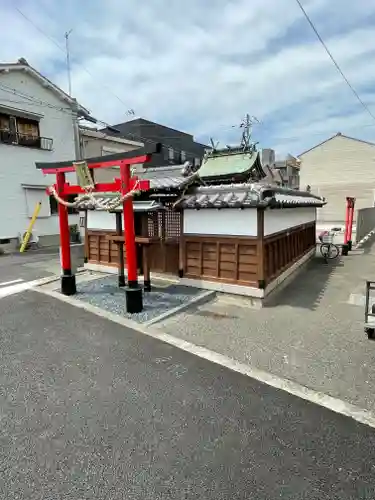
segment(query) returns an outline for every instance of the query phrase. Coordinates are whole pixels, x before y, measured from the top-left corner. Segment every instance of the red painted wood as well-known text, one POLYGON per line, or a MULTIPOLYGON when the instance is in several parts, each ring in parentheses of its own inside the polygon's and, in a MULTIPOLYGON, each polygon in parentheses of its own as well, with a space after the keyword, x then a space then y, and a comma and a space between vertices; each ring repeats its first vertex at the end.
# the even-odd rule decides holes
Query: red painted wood
MULTIPOLYGON (((115 182, 111 183, 101 183, 95 184, 94 192, 96 193, 121 192, 121 183, 120 179, 115 179, 115 182)), ((138 181, 137 177, 130 178, 130 190, 135 188, 144 191, 150 190, 150 182, 147 180, 142 180, 138 181)), ((61 193, 65 196, 76 194, 84 194, 85 190, 77 185, 71 185, 66 182, 61 193)), ((47 194, 49 194, 48 187, 47 189, 47 194)), ((57 189, 56 185, 53 186, 57 189)))
MULTIPOLYGON (((65 273, 67 274, 71 272, 71 265, 70 242, 70 236, 68 216, 68 212, 66 206, 58 202, 59 227, 60 231, 61 262, 63 274, 65 273)), ((56 187, 60 197, 64 197, 62 192, 65 184, 65 173, 59 172, 56 176, 56 187)))
MULTIPOLYGON (((143 155, 138 157, 128 158, 124 160, 109 161, 105 161, 97 163, 90 163, 89 166, 90 169, 104 168, 108 168, 116 166, 127 165, 139 164, 146 163, 150 161, 153 155, 143 155)), ((52 168, 42 169, 43 174, 51 174, 61 172, 59 173, 75 172, 75 167, 73 165, 65 167, 57 168, 52 168)))
MULTIPOLYGON (((128 277, 128 283, 137 284, 137 266, 136 247, 135 240, 134 219, 133 202, 131 196, 124 201, 123 206, 125 241, 127 263, 128 277)), ((121 179, 121 194, 124 195, 130 191, 131 181, 130 166, 125 164, 120 165, 121 179)))

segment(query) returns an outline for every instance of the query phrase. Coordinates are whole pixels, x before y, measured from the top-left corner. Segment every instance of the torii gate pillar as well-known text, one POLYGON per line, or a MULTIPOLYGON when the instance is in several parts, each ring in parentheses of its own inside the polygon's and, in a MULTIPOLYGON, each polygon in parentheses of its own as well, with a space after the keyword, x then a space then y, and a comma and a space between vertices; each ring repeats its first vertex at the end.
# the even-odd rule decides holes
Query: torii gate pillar
MULTIPOLYGON (((76 292, 76 281, 75 276, 72 272, 71 265, 70 233, 67 207, 58 202, 59 230, 60 228, 60 255, 62 272, 61 277, 61 293, 68 296, 74 295, 76 292)), ((59 196, 64 199, 65 179, 65 172, 56 172, 56 185, 59 196)))
MULTIPOLYGON (((109 168, 115 166, 120 166, 121 178, 111 183, 95 184, 95 192, 119 192, 124 195, 133 190, 149 190, 150 182, 131 177, 130 166, 136 164, 142 164, 150 161, 153 153, 160 153, 162 146, 159 142, 137 150, 84 160, 90 169, 103 168, 109 168)), ((130 195, 123 203, 123 210, 126 254, 128 275, 128 286, 126 290, 126 309, 128 313, 137 313, 143 310, 143 299, 142 290, 138 285, 133 203, 130 195)), ((70 236, 67 207, 59 202, 58 207, 60 234, 61 265, 62 269, 61 282, 61 292, 65 295, 74 295, 76 291, 76 281, 71 267, 70 236)), ((46 174, 56 174, 56 183, 55 188, 59 197, 66 200, 69 195, 80 194, 85 194, 85 190, 79 185, 73 186, 66 182, 65 172, 75 172, 75 166, 70 162, 60 162, 58 163, 36 163, 36 167, 46 174)))

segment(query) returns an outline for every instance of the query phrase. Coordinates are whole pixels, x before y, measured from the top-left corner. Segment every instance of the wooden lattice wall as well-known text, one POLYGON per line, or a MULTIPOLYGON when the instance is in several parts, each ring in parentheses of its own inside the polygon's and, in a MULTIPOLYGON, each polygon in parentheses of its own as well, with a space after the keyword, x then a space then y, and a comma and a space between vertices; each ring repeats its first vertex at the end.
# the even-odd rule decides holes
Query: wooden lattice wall
POLYGON ((316 247, 316 228, 315 221, 311 223, 296 227, 283 232, 271 235, 264 239, 264 272, 266 284, 270 283, 295 262, 312 249, 316 247))
POLYGON ((161 239, 158 242, 151 244, 149 252, 151 264, 151 269, 155 271, 176 274, 178 273, 179 265, 179 248, 181 240, 182 220, 182 213, 168 209, 167 210, 156 212, 149 212, 147 215, 147 228, 149 237, 157 237, 161 239))
MULTIPOLYGON (((139 214, 145 222, 142 226, 147 234, 142 233, 142 236, 155 237, 159 238, 159 241, 151 244, 148 253, 150 260, 150 265, 151 271, 169 273, 177 275, 179 267, 179 248, 181 235, 182 221, 182 213, 171 210, 164 210, 166 211, 151 212, 139 214)), ((118 266, 118 246, 113 242, 109 242, 107 236, 111 234, 114 235, 115 231, 105 230, 88 230, 86 240, 86 253, 89 262, 106 265, 114 266, 118 266)), ((126 263, 126 252, 124 247, 124 257, 126 263)), ((141 236, 139 233, 135 236, 141 236)))

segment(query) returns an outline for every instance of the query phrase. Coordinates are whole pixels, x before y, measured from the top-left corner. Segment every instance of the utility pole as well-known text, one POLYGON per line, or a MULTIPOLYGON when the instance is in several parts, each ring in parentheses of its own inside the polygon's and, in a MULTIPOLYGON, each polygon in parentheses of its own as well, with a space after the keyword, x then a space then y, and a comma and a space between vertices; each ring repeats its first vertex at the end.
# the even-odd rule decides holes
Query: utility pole
POLYGON ((72 92, 71 79, 71 72, 70 59, 69 40, 69 36, 72 32, 74 30, 70 29, 69 31, 65 32, 66 50, 66 62, 67 66, 68 84, 68 93, 70 97, 72 92))
POLYGON ((83 154, 81 142, 81 138, 78 119, 78 104, 75 98, 74 100, 73 113, 73 128, 74 134, 75 152, 76 160, 81 160, 83 156, 83 154))
MULTIPOLYGON (((74 130, 75 152, 76 160, 80 160, 82 157, 82 152, 80 135, 79 128, 77 103, 75 99, 73 110, 73 126, 74 130)), ((73 30, 73 29, 68 30, 70 31, 65 32, 66 52, 66 59, 68 82, 68 93, 71 98, 72 93, 71 74, 70 54, 69 41, 69 37, 73 30)))

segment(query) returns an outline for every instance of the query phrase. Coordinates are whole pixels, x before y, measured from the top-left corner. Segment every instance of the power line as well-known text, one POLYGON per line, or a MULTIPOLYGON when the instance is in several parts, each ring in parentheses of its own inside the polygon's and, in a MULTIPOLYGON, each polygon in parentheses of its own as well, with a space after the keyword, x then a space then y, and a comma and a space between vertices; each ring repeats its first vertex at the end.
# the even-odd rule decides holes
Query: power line
MULTIPOLYGON (((74 114, 71 110, 61 107, 56 106, 48 102, 37 99, 31 95, 18 90, 0 83, 0 89, 7 93, 18 96, 28 101, 14 101, 8 100, 11 102, 28 105, 34 105, 42 107, 45 107, 66 113, 74 117, 74 114)), ((161 141, 156 141, 144 137, 129 133, 125 137, 121 136, 119 137, 126 138, 136 140, 136 141, 146 143, 157 144, 161 141)), ((168 144, 162 143, 164 148, 173 149, 174 152, 179 153, 184 153, 193 156, 197 154, 187 150, 182 150, 168 144)), ((104 126, 104 127, 113 128, 110 124, 102 120, 97 119, 96 121, 104 126)), ((108 139, 112 137, 116 138, 116 135, 106 134, 105 132, 98 130, 103 134, 108 138, 108 139)))
POLYGON ((372 118, 375 122, 375 116, 366 104, 361 98, 353 86, 345 75, 341 68, 335 59, 324 41, 318 31, 311 19, 304 8, 300 0, 296 0, 297 3, 309 24, 327 53, 329 57, 344 80, 358 101, 364 109, 372 118))
POLYGON ((30 106, 31 105, 57 110, 73 116, 73 114, 71 110, 67 108, 59 107, 38 99, 32 98, 33 97, 26 94, 21 93, 16 90, 9 87, 4 86, 0 83, 0 88, 3 92, 11 94, 20 97, 25 100, 21 101, 13 101, 9 100, 9 102, 13 102, 18 104, 22 104, 30 106))
MULTIPOLYGON (((45 107, 48 108, 63 112, 72 116, 74 115, 71 110, 67 108, 57 106, 42 100, 37 99, 30 95, 8 86, 4 84, 0 83, 0 89, 7 93, 20 97, 28 101, 22 100, 2 99, 5 101, 14 104, 21 104, 31 106, 45 107)), ((155 144, 158 142, 135 134, 134 134, 128 133, 125 138, 136 140, 139 142, 147 142, 155 144)), ((301 139, 300 134, 299 136, 285 137, 278 137, 274 138, 274 142, 281 144, 301 139)), ((308 137, 314 137, 334 135, 333 130, 331 133, 322 132, 310 133, 308 137)), ((366 129, 370 127, 375 127, 375 123, 369 123, 369 124, 353 127, 352 129, 359 130, 366 129)), ((163 147, 175 149, 173 151, 180 152, 185 151, 187 154, 194 155, 191 151, 181 150, 177 149, 170 145, 163 143, 163 147)), ((92 130, 95 130, 102 133, 104 138, 115 138, 118 136, 114 134, 113 135, 106 133, 101 130, 97 130, 93 128, 92 130)), ((111 127, 111 125, 104 121, 97 119, 97 122, 101 124, 105 127, 111 127)), ((233 126, 226 126, 225 129, 229 130, 233 129, 233 126)), ((223 126, 220 128, 224 128, 224 124, 223 126)))
MULTIPOLYGON (((62 51, 66 57, 66 48, 63 47, 58 43, 50 36, 43 30, 38 26, 16 6, 13 6, 16 11, 28 22, 38 31, 44 36, 52 43, 61 51, 62 51)), ((112 90, 111 88, 104 84, 98 84, 97 80, 91 72, 80 62, 76 61, 79 66, 81 66, 84 71, 96 82, 98 86, 100 86, 104 88, 110 93, 122 104, 127 108, 127 112, 134 111, 127 107, 126 103, 116 94, 112 90)))

